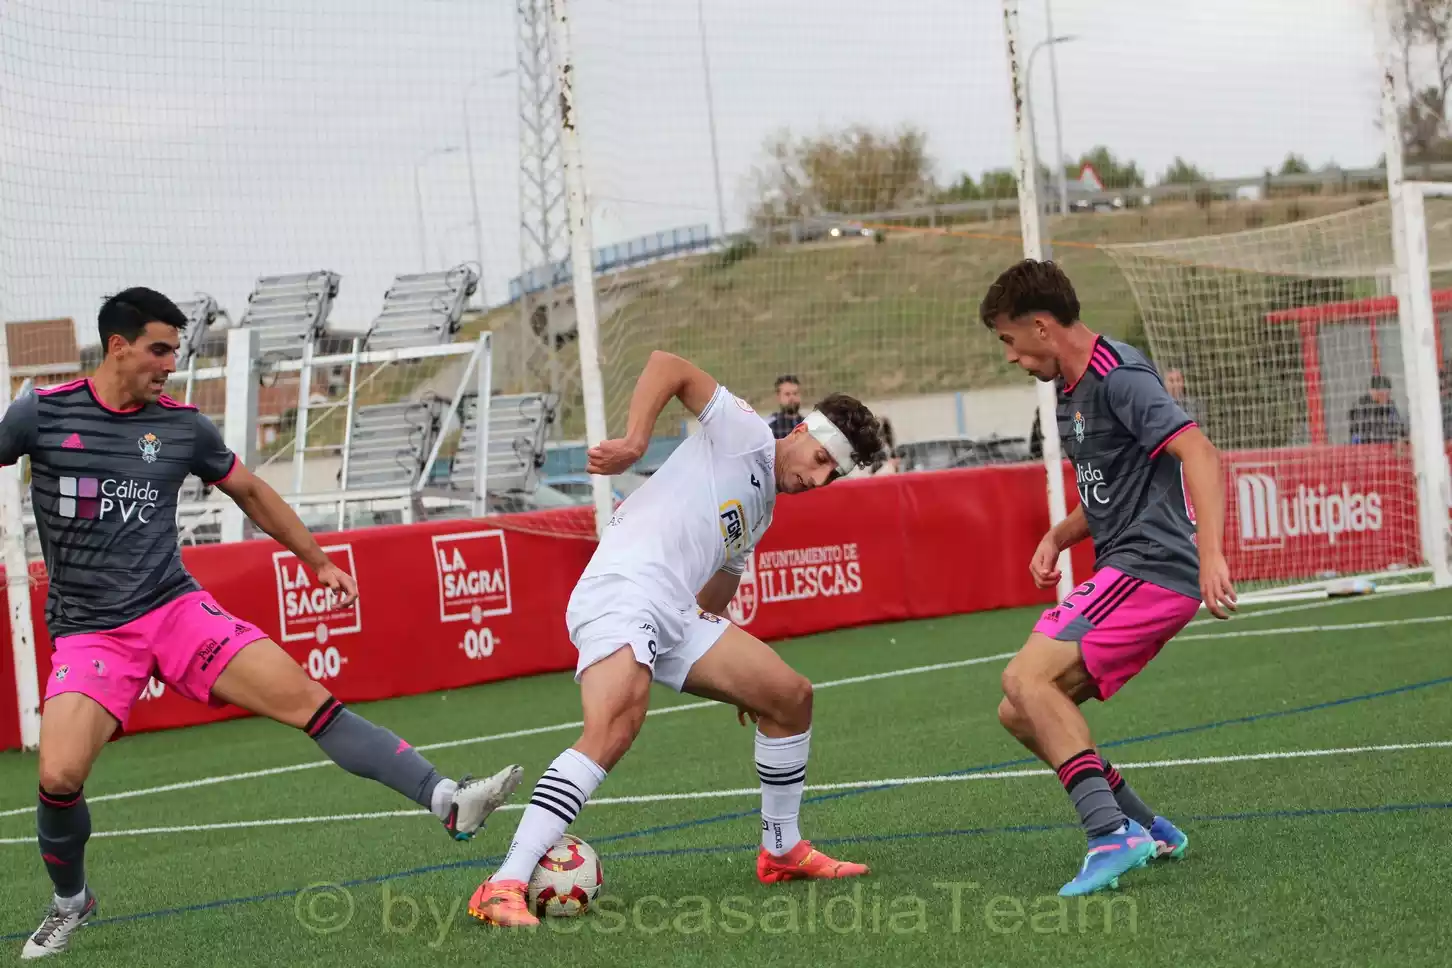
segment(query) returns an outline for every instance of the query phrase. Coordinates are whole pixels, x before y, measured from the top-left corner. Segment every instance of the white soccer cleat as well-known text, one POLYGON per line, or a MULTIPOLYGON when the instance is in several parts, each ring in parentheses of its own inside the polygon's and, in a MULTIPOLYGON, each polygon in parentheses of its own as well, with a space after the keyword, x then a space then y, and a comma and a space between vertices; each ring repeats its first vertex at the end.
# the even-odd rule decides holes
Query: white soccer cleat
POLYGON ((469 841, 490 815, 507 801, 523 778, 523 769, 517 765, 513 765, 486 779, 474 779, 467 775, 460 780, 451 802, 449 818, 444 824, 456 841, 469 841))
POLYGON ((85 893, 85 902, 78 912, 64 912, 53 900, 49 911, 34 934, 27 940, 21 955, 22 960, 30 960, 61 953, 67 949, 71 935, 94 915, 97 907, 96 897, 87 886, 85 893))

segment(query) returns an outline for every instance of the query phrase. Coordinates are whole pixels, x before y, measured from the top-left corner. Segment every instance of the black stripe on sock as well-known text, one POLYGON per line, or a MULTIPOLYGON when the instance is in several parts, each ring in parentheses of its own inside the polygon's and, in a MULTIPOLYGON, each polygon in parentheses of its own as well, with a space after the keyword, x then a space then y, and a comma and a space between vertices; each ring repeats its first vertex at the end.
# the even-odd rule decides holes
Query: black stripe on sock
POLYGON ((550 803, 544 801, 538 796, 534 796, 530 802, 530 806, 536 806, 553 814, 563 821, 568 825, 574 823, 574 817, 566 812, 563 812, 555 806, 550 803))
POLYGON ((805 771, 806 767, 805 763, 787 767, 778 767, 766 766, 757 761, 756 768, 759 775, 783 776, 805 771))
POLYGON ((560 797, 551 791, 536 788, 531 797, 531 803, 539 805, 551 804, 568 814, 568 822, 572 822, 582 808, 560 797))
POLYGON ((774 786, 789 786, 804 782, 805 778, 805 771, 800 772, 802 773, 787 777, 769 777, 759 774, 759 779, 761 783, 774 786))
POLYGON ((81 789, 71 793, 53 793, 44 789, 43 787, 39 787, 39 796, 43 803, 54 808, 61 809, 69 808, 80 802, 82 794, 81 789))
POLYGON ((306 724, 304 730, 310 737, 315 738, 330 724, 343 709, 343 704, 335 698, 331 696, 321 704, 306 724))
POLYGON ((555 784, 546 785, 545 777, 535 786, 535 793, 548 793, 559 799, 563 803, 567 801, 573 804, 575 810, 577 811, 583 807, 585 801, 584 792, 575 787, 565 788, 555 784))

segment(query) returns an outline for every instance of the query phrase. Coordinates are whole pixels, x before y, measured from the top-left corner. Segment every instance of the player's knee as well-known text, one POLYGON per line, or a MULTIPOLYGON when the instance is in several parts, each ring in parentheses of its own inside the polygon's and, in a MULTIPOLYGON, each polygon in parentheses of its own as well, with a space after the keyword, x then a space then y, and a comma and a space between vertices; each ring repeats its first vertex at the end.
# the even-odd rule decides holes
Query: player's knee
POLYGON ((314 680, 308 678, 276 696, 272 717, 279 722, 301 729, 308 729, 315 725, 314 720, 327 712, 325 707, 333 703, 334 698, 327 688, 314 680))
POLYGON ((39 770, 39 787, 50 794, 72 794, 81 790, 89 772, 85 764, 60 762, 41 762, 39 770))
POLYGON ((1024 729, 1025 721, 1018 709, 1011 700, 1005 696, 1000 702, 997 709, 999 722, 1007 731, 1016 736, 1021 735, 1024 729))
POLYGON ((796 733, 805 732, 811 726, 813 702, 813 685, 805 676, 796 675, 782 684, 773 704, 773 709, 766 711, 769 718, 779 725, 796 733))
POLYGON ((1001 675, 1001 687, 1005 699, 1015 712, 1023 708, 1026 697, 1036 685, 1041 684, 1042 679, 1029 665, 1012 660, 1001 675))

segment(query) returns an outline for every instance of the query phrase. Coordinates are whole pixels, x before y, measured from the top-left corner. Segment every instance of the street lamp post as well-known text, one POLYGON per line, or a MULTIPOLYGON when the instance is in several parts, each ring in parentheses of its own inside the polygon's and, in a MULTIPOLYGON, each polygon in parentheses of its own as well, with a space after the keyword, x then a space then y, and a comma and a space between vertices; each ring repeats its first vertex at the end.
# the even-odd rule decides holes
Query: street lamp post
POLYGON ((515 69, 506 69, 485 77, 478 78, 466 88, 462 99, 464 144, 469 177, 475 247, 476 251, 475 256, 479 266, 479 279, 476 291, 477 306, 482 309, 487 305, 484 280, 484 252, 482 226, 473 153, 468 99, 475 86, 484 81, 491 81, 515 75, 515 69))
MULTIPOLYGON (((1063 158, 1060 95, 1058 83, 1056 51, 1050 45, 1049 58, 1054 116, 1054 127, 1055 171, 1059 198, 1059 212, 1061 216, 1067 214, 1067 179, 1063 158)), ((1045 0, 1046 34, 1053 37, 1052 0, 1045 0)))
POLYGON ((705 23, 703 0, 697 0, 698 23, 701 46, 708 123, 714 178, 715 197, 718 219, 718 228, 723 243, 726 235, 726 221, 721 178, 711 74, 705 23))
POLYGON ((414 167, 414 181, 417 219, 417 227, 420 261, 420 272, 427 272, 426 240, 422 193, 420 179, 420 172, 423 165, 433 157, 441 155, 455 153, 461 150, 456 146, 450 146, 431 150, 419 158, 414 167))
MULTIPOLYGON (((1035 147, 1035 157, 1038 158, 1034 106, 1032 94, 1032 71, 1034 59, 1043 48, 1074 40, 1076 35, 1051 36, 1035 45, 1028 56, 1025 68, 1024 98, 1028 108, 1027 114, 1030 139, 1035 147)), ((1061 201, 1062 211, 1067 211, 1067 193, 1066 185, 1062 187, 1061 201)), ((1037 187, 1039 176, 1037 161, 1031 175, 1037 187)), ((1062 175, 1063 166, 1062 157, 1058 157, 1056 164, 1062 175)), ((1039 213, 1034 213, 1036 218, 1039 213)))

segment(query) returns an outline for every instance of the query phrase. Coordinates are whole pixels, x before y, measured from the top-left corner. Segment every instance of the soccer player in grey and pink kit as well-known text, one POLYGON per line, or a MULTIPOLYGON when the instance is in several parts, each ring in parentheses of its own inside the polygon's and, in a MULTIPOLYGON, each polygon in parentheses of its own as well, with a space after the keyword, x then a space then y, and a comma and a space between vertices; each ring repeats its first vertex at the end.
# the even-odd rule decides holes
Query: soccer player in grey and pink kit
POLYGON ((263 530, 285 546, 346 604, 358 596, 354 578, 333 565, 289 505, 236 458, 204 414, 163 394, 187 320, 167 296, 138 287, 110 297, 98 313, 104 358, 93 377, 24 394, 10 405, 0 423, 0 465, 31 457, 33 506, 50 582, 45 619, 54 644, 40 731, 37 824, 40 853, 55 890, 50 910, 23 948, 22 959, 64 952, 73 933, 97 911, 83 862, 91 823, 82 788, 93 764, 153 675, 187 698, 220 706, 229 703, 305 731, 334 762, 351 773, 383 783, 434 813, 456 840, 468 840, 517 786, 523 771, 513 765, 484 780, 444 778, 406 741, 346 709, 259 628, 222 608, 182 566, 176 526, 177 493, 189 473, 222 490, 263 530))
POLYGON ((1224 487, 1217 450, 1169 394, 1151 363, 1131 346, 1096 334, 1079 321, 1080 306, 1071 282, 1055 263, 1024 260, 1000 274, 981 303, 980 317, 1003 343, 1008 360, 1057 389, 1057 431, 1076 472, 1080 505, 1044 536, 1029 565, 1033 579, 1041 589, 1058 584, 1058 554, 1088 537, 1096 550, 1095 574, 1039 620, 1026 644, 1004 670, 1000 722, 1033 753, 1056 770, 1081 819, 1090 847, 1078 873, 1059 893, 1068 897, 1118 886, 1118 877, 1158 856, 1181 857, 1189 844, 1184 834, 1145 805, 1110 763, 1100 758, 1078 705, 1091 698, 1106 701, 1132 678, 1195 616, 1202 601, 1216 618, 1226 618, 1236 599, 1223 551, 1224 487))

